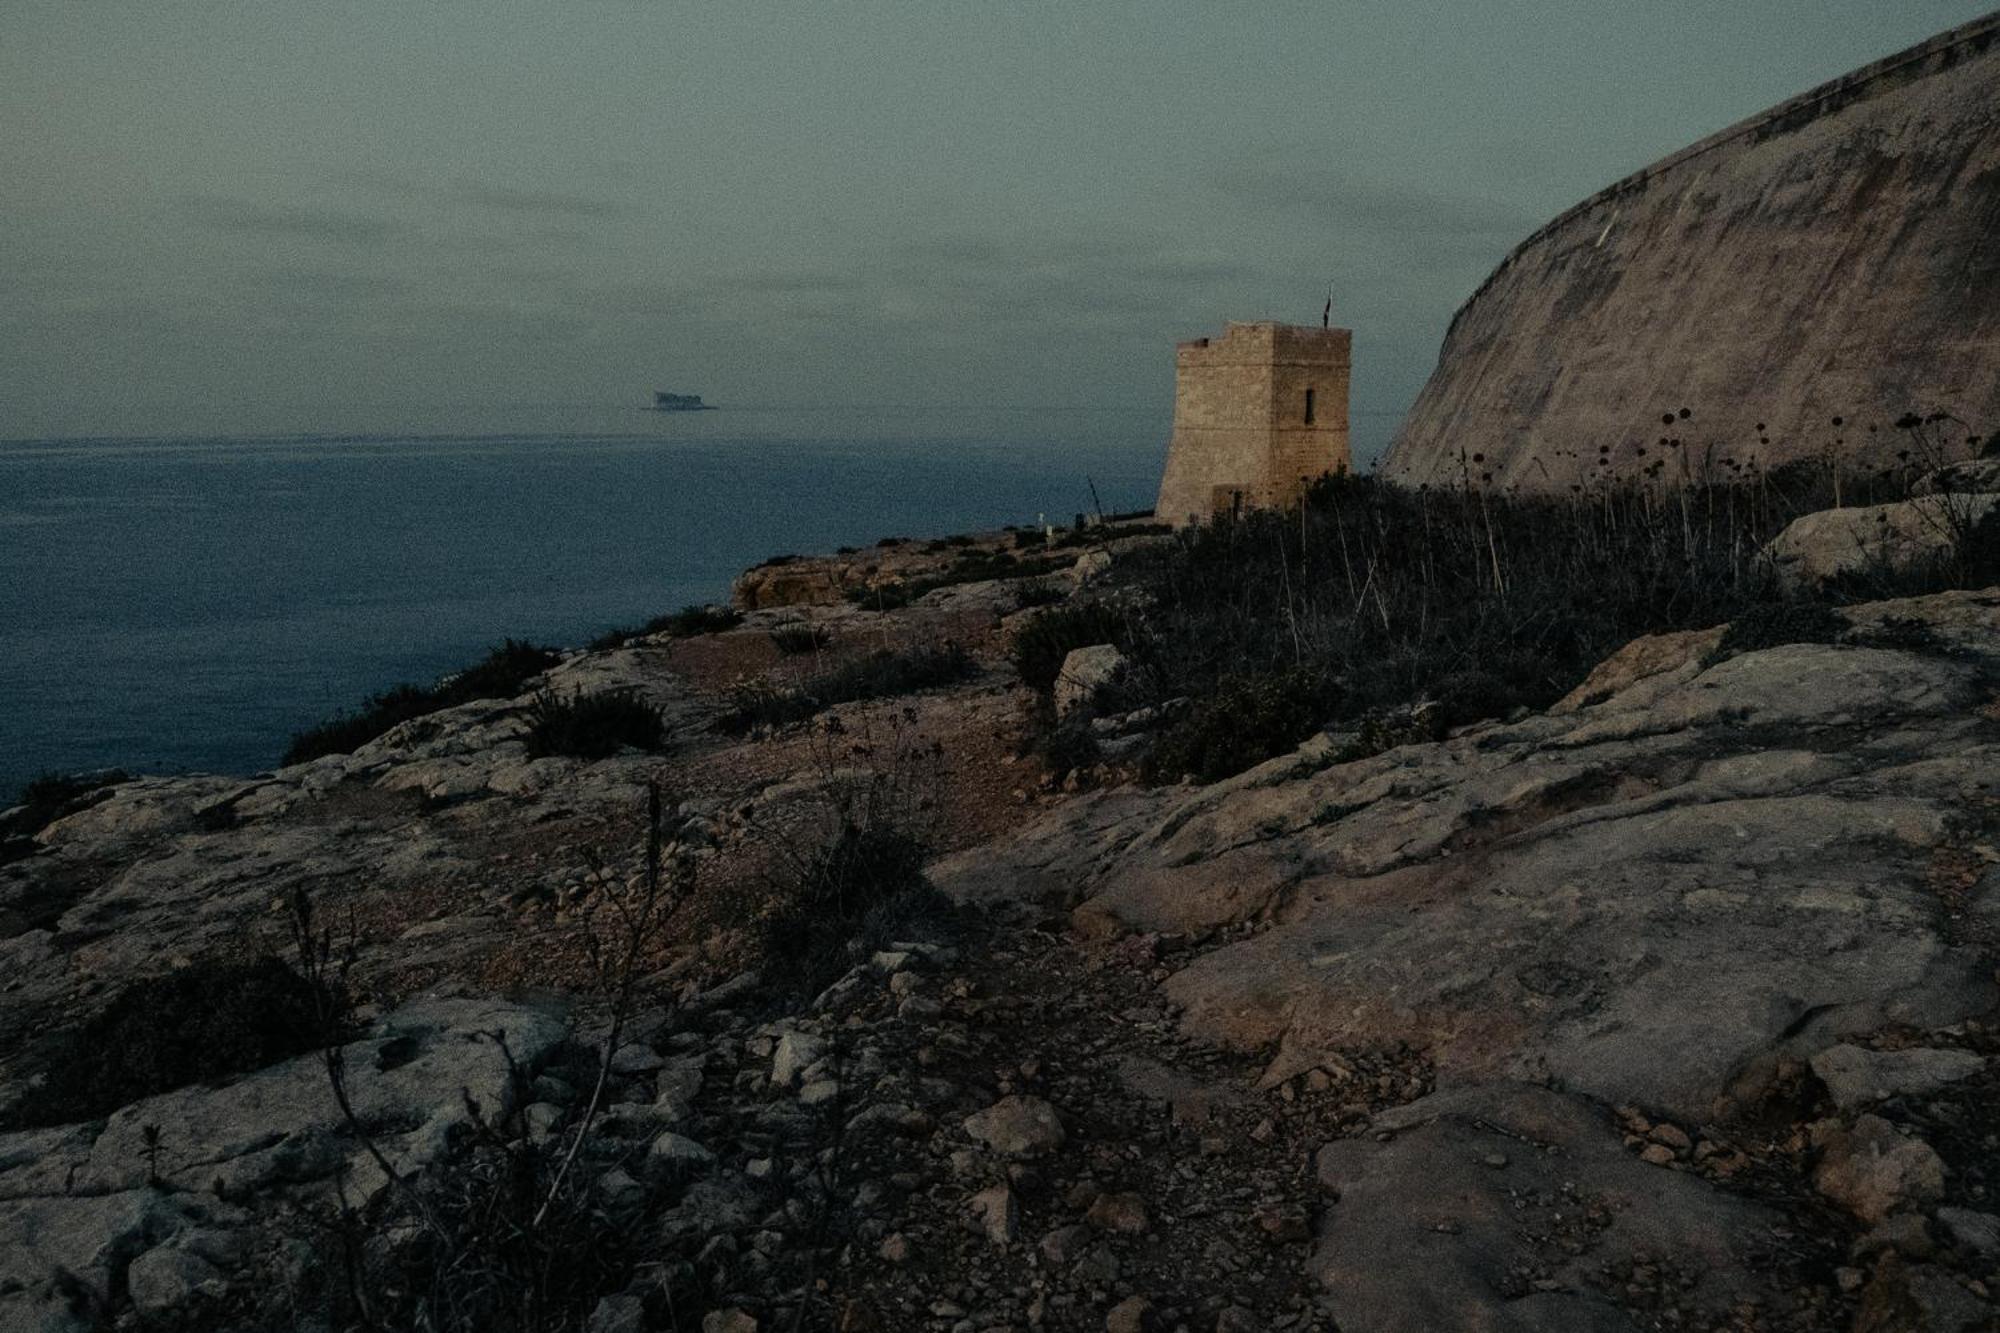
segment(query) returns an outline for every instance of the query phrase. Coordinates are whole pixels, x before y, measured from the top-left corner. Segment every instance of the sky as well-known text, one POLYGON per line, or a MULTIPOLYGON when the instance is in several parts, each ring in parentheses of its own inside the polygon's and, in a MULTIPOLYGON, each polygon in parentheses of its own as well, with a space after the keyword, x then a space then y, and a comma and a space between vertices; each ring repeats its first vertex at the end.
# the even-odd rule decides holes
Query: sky
POLYGON ((741 3, 233 3, 0 0, 0 437, 343 429, 475 403, 631 403, 668 388, 735 405, 988 407, 1040 404, 1168 411, 1174 341, 1217 331, 1225 318, 1316 321, 1330 283, 1338 322, 1356 330, 1353 405, 1357 453, 1378 451, 1431 369, 1449 316, 1514 243, 1568 204, 1700 136, 1983 11, 1943 0, 1485 0, 1481 3, 741 3))

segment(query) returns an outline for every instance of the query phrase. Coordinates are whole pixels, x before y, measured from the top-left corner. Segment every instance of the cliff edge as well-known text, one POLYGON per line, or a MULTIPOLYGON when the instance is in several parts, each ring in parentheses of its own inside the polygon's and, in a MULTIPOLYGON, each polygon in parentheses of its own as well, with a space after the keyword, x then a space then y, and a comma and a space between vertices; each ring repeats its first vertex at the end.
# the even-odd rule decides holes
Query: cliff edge
POLYGON ((1535 232, 1511 253, 1453 318, 1434 371, 1381 463, 1384 477, 1409 484, 1479 482, 1553 492, 1651 467, 1675 477, 1825 454, 1888 459, 1891 424, 1905 412, 1949 412, 1978 433, 2000 421, 2000 14, 1989 15, 1830 82, 1694 144, 1582 201, 1535 232))

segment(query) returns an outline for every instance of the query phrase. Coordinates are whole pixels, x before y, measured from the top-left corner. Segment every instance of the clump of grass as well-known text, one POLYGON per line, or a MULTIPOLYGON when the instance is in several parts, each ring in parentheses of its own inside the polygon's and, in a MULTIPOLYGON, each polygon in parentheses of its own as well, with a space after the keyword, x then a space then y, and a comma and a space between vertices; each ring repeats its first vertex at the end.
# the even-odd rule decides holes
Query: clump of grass
POLYGON ((1792 643, 1833 643, 1848 629, 1848 623, 1829 606, 1818 602, 1764 604, 1751 607, 1731 621, 1705 661, 1711 664, 1741 653, 1792 643))
POLYGON ((823 627, 811 624, 794 624, 777 627, 771 631, 769 637, 781 655, 796 656, 817 653, 832 643, 832 635, 823 627))
POLYGON ((763 683, 741 686, 732 693, 732 707, 718 724, 723 730, 739 734, 757 725, 782 725, 803 720, 837 704, 898 695, 956 682, 972 674, 976 665, 962 644, 947 642, 893 650, 885 649, 830 666, 792 687, 763 683))
POLYGON ((1075 649, 1109 642, 1123 648, 1132 640, 1134 625, 1125 611, 1103 602, 1093 601, 1043 610, 1015 632, 1010 648, 1010 657, 1022 681, 1041 694, 1051 694, 1067 653, 1075 649))
POLYGON ((1080 713, 1037 732, 1032 738, 1030 750, 1053 778, 1062 779, 1073 771, 1089 768, 1101 759, 1101 749, 1091 728, 1089 718, 1080 713))
POLYGON ((1069 594, 1067 588, 1051 578, 1039 577, 1021 581, 1015 588, 1016 604, 1017 609, 1029 609, 1056 604, 1067 600, 1069 594))
POLYGON ((357 711, 328 721, 294 736, 282 759, 284 765, 298 764, 329 754, 350 753, 404 722, 473 700, 513 698, 528 681, 562 660, 554 650, 509 638, 472 666, 429 686, 399 684, 369 698, 357 711))
POLYGON ((16 1109, 23 1125, 53 1125, 97 1118, 141 1098, 199 1082, 253 1070, 313 1050, 320 1040, 319 1001, 311 984, 276 957, 245 963, 203 962, 128 986, 104 1011, 71 1033, 53 1040, 38 1061, 48 1069, 44 1083, 16 1109))
POLYGON ((604 633, 588 645, 594 651, 605 651, 621 647, 639 638, 662 634, 678 638, 694 637, 729 630, 741 624, 744 615, 733 608, 713 605, 691 604, 676 612, 656 617, 635 628, 615 628, 604 633))
POLYGON ((928 849, 920 839, 892 823, 847 819, 797 867, 794 882, 762 923, 760 943, 766 977, 782 988, 806 995, 816 993, 846 969, 849 942, 869 936, 876 945, 909 931, 911 923, 948 917, 948 905, 922 875, 928 849))
POLYGON ((616 689, 563 696, 547 691, 537 695, 529 711, 530 727, 525 739, 530 757, 565 756, 596 760, 610 757, 627 748, 657 753, 666 743, 661 711, 630 690, 616 689))

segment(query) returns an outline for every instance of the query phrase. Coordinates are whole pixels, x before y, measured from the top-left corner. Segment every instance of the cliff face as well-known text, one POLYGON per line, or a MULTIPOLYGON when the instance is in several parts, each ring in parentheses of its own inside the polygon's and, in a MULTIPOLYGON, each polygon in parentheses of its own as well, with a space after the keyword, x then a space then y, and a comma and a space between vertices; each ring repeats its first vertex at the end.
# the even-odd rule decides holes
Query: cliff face
POLYGON ((1455 316, 1435 370, 1382 462, 1382 474, 1405 483, 1472 481, 1558 491, 1605 474, 1629 477, 1664 459, 1667 476, 1730 460, 1767 466, 1829 451, 1888 462, 1902 442, 1890 425, 1905 411, 1949 411, 1982 434, 2000 429, 2000 14, 1993 14, 1850 74, 1697 143, 1587 199, 1545 225, 1513 251, 1455 316))

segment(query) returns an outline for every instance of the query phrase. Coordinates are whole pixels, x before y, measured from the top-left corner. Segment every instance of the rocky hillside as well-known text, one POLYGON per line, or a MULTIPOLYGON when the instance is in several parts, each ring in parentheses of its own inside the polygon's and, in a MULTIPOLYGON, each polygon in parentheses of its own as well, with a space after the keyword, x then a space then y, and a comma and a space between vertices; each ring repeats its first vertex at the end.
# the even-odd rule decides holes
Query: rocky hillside
MULTIPOLYGON (((664 632, 565 658, 520 694, 414 719, 355 750, 249 778, 144 778, 73 794, 0 877, 0 1329, 363 1327, 928 1330, 1993 1329, 2000 1267, 2000 788, 2000 587, 1873 602, 1639 639, 1553 707, 1434 733, 1342 725, 1231 779, 1138 784, 1128 763, 1172 707, 1098 717, 1096 758, 1064 783, 1026 751, 1049 723, 1009 649, 1049 610, 1137 606, 1152 536, 1100 533, 1047 568, 907 570, 885 608, 819 597, 690 638, 664 632), (592 759, 548 752, 547 701, 611 692, 658 710, 663 745, 592 759)), ((1117 654, 1088 650, 1050 682, 1077 709, 1085 662, 1112 678, 1117 654)))
POLYGON ((1724 467, 1773 468, 1800 457, 1846 456, 1859 471, 1894 465, 1907 442, 1891 427, 1905 413, 1949 412, 1974 433, 2000 430, 2000 261, 1991 240, 2000 205, 2000 18, 1992 14, 1795 97, 1651 165, 1562 213, 1520 244, 1455 315, 1433 373, 1383 460, 1382 475, 1403 483, 1454 483, 1488 474, 1500 485, 1560 493, 1610 472, 1632 477, 1664 457, 1674 475, 1714 475, 1724 467))

